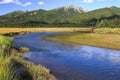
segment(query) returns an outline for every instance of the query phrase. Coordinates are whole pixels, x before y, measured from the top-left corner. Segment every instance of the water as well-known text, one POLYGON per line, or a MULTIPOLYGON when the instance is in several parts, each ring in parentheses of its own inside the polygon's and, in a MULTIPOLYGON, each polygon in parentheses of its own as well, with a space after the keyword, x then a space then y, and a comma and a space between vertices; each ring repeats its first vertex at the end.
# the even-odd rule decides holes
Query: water
MULTIPOLYGON (((120 50, 114 50, 103 48, 94 47, 90 46, 78 45, 65 45, 60 43, 48 41, 43 40, 42 37, 46 35, 48 35, 57 34, 55 33, 32 33, 28 34, 20 36, 15 36, 14 39, 14 46, 18 48, 24 46, 30 48, 30 52, 25 54, 22 55, 24 55, 26 60, 30 61, 36 64, 41 64, 45 66, 50 69, 52 74, 53 74, 60 80, 120 80, 120 50)), ((60 33, 56 33, 58 34, 60 34, 60 33)))

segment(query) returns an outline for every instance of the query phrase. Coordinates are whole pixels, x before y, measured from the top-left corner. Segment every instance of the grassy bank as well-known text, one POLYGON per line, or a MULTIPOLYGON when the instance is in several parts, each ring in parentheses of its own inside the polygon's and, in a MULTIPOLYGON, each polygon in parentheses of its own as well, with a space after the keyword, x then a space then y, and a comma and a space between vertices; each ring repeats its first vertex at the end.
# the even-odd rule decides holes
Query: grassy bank
POLYGON ((62 32, 67 31, 72 32, 76 30, 79 30, 84 31, 85 30, 86 31, 90 29, 91 28, 0 28, 0 32, 1 34, 4 33, 17 32, 25 31, 32 32, 62 32))
POLYGON ((10 61, 10 57, 8 57, 9 54, 8 50, 10 49, 11 45, 11 43, 12 39, 8 37, 0 36, 0 63, 1 61, 0 66, 0 80, 9 80, 10 79, 11 80, 12 76, 11 66, 10 61), (6 53, 8 54, 5 54, 6 53))
POLYGON ((91 32, 102 33, 120 33, 120 28, 77 28, 73 27, 75 28, 0 28, 0 34, 9 33, 13 32, 11 33, 18 32, 63 32, 67 31, 68 32, 89 32, 93 31, 91 32))
POLYGON ((21 53, 20 53, 14 49, 12 47, 12 38, 1 36, 0 37, 0 63, 1 61, 0 66, 0 80, 56 80, 56 78, 52 75, 50 74, 50 70, 46 68, 43 66, 39 65, 35 65, 32 63, 25 61, 24 58, 21 53))
POLYGON ((101 47, 105 48, 118 49, 120 50, 120 34, 104 34, 90 33, 84 33, 82 34, 64 34, 49 36, 45 37, 45 39, 55 41, 64 43, 69 44, 78 44, 87 45, 101 47))

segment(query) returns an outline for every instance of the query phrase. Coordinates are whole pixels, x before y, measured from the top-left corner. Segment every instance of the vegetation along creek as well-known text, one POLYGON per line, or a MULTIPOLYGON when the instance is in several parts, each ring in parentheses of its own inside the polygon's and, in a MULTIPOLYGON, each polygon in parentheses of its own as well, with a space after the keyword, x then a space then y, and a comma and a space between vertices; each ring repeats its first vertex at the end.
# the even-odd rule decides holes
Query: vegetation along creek
POLYGON ((14 42, 14 47, 18 48, 22 47, 26 47, 29 48, 30 51, 26 53, 23 53, 25 60, 32 62, 36 64, 41 64, 50 69, 51 73, 57 77, 58 79, 59 80, 119 80, 120 78, 120 56, 120 50, 116 50, 103 48, 96 47, 83 45, 73 45, 63 44, 58 42, 46 40, 43 39, 43 37, 50 35, 60 34, 62 33, 48 32, 44 32, 42 33, 29 33, 24 35, 16 36, 12 37, 14 38, 13 44, 14 42))

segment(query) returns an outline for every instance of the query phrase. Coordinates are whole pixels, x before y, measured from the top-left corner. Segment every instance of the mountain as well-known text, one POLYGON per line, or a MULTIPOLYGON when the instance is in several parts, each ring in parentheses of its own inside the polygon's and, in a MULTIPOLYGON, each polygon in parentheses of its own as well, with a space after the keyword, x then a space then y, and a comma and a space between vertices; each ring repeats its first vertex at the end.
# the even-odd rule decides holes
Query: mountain
POLYGON ((77 17, 72 18, 73 22, 76 22, 77 20, 77 22, 82 19, 82 20, 86 19, 90 19, 95 18, 96 19, 105 18, 109 18, 113 16, 114 15, 115 16, 116 15, 117 16, 118 15, 119 17, 120 13, 120 8, 113 6, 112 7, 108 7, 104 8, 91 11, 75 16, 77 17), (84 16, 84 17, 83 18, 83 16, 84 16))
POLYGON ((56 21, 63 19, 61 20, 65 20, 67 18, 72 18, 81 13, 85 11, 81 8, 76 6, 64 6, 62 7, 61 7, 51 10, 46 13, 47 14, 46 19, 47 20, 51 20, 49 21, 53 20, 52 21, 58 20, 56 21))
POLYGON ((71 12, 80 13, 84 12, 84 11, 81 7, 70 5, 72 6, 66 6, 60 7, 55 10, 57 10, 61 9, 68 12, 71 11, 71 12))
POLYGON ((62 6, 64 7, 59 7, 55 9, 50 10, 48 11, 40 9, 39 10, 27 11, 20 11, 18 10, 11 13, 5 14, 7 15, 0 16, 0 27, 5 27, 3 26, 10 27, 120 27, 120 8, 114 6, 108 7, 103 8, 94 10, 92 11, 85 12, 81 7, 73 6, 62 6))
POLYGON ((68 18, 70 18, 74 17, 79 14, 85 11, 81 8, 76 6, 63 6, 65 7, 61 7, 54 9, 48 11, 40 9, 39 10, 29 11, 23 12, 25 11, 15 11, 11 13, 5 14, 7 15, 0 16, 0 25, 1 23, 0 27, 2 24, 8 25, 6 24, 10 25, 9 24, 13 25, 17 25, 18 23, 18 25, 23 24, 45 24, 50 23, 61 22, 68 18))
MULTIPOLYGON (((95 10, 84 13, 78 15, 73 18, 67 19, 72 23, 78 23, 79 25, 86 26, 95 26, 99 23, 104 20, 106 20, 108 23, 105 24, 110 24, 109 21, 113 20, 113 21, 117 20, 119 23, 120 17, 120 8, 113 6, 110 7, 108 7, 95 10)), ((115 23, 117 22, 113 22, 113 24, 115 23)))

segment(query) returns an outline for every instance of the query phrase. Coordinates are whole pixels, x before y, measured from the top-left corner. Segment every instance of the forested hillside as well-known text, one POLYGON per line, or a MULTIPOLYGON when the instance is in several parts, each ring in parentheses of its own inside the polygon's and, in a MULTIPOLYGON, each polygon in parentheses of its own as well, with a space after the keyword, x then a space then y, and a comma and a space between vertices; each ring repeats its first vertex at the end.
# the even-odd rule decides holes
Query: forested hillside
POLYGON ((108 7, 91 11, 85 12, 82 8, 74 6, 63 6, 65 7, 61 7, 51 10, 48 11, 40 9, 39 10, 29 11, 15 11, 2 16, 0 16, 0 27, 120 27, 120 8, 114 6, 110 7, 108 7))
POLYGON ((69 20, 71 23, 75 23, 85 27, 87 26, 87 27, 91 26, 95 27, 93 26, 98 27, 120 27, 120 8, 119 8, 112 6, 113 7, 99 9, 92 11, 84 13, 81 14, 73 18, 69 19, 69 20))

